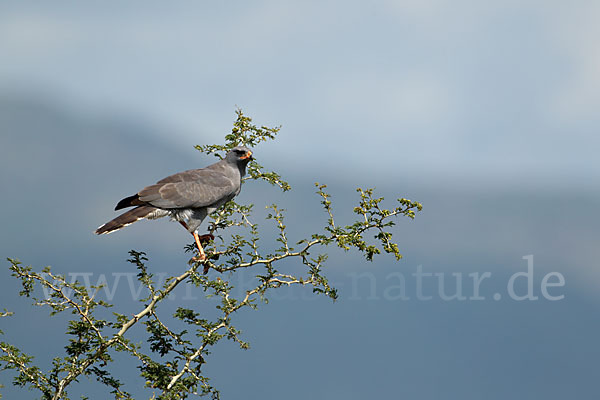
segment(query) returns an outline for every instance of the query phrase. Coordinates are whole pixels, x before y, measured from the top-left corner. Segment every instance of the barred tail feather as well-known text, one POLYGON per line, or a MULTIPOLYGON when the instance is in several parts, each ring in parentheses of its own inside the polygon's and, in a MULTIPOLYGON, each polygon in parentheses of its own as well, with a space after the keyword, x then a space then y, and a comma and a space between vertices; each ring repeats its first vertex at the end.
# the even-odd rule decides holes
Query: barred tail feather
POLYGON ((158 210, 154 207, 148 206, 139 206, 122 214, 110 221, 104 224, 96 229, 95 234, 107 234, 112 232, 123 228, 139 220, 147 217, 155 211, 158 210))

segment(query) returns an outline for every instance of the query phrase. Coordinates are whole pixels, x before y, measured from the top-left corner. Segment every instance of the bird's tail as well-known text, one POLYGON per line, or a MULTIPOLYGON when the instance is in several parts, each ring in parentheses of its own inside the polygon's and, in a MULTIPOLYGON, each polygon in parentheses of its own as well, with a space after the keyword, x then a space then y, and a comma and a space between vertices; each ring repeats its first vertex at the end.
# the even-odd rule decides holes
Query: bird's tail
POLYGON ((122 214, 110 221, 104 224, 96 229, 95 234, 107 234, 112 232, 123 228, 139 220, 147 217, 155 211, 158 210, 154 207, 144 205, 136 207, 122 214))

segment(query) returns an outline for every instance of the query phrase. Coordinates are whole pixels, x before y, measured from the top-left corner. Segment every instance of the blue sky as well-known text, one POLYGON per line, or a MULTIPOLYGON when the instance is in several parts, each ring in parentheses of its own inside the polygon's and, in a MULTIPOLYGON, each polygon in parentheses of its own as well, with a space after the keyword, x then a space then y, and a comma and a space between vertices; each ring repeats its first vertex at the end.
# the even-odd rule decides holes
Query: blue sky
POLYGON ((4 2, 0 7, 0 51, 5 61, 0 64, 0 88, 5 91, 40 90, 84 111, 129 113, 152 123, 171 126, 175 140, 216 142, 229 127, 236 104, 262 122, 286 126, 281 143, 331 161, 331 168, 341 168, 343 157, 335 152, 339 145, 352 160, 357 174, 375 155, 390 170, 398 168, 435 178, 445 174, 472 175, 485 180, 515 178, 532 182, 557 178, 583 182, 600 172, 594 157, 599 144, 596 132, 600 102, 600 59, 595 47, 600 33, 596 23, 600 8, 597 2, 525 1, 482 2, 478 1, 318 1, 288 2, 273 1, 208 3, 104 2, 4 2))

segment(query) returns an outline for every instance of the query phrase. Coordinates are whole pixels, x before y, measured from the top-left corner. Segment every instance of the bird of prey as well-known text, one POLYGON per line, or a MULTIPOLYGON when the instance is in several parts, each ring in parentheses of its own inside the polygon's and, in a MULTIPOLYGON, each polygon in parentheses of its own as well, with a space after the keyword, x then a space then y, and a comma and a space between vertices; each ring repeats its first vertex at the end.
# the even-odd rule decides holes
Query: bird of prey
POLYGON ((97 228, 95 233, 99 235, 113 232, 131 224, 141 219, 155 219, 166 216, 178 222, 193 235, 199 251, 199 256, 195 261, 204 261, 206 257, 198 233, 198 229, 204 219, 210 214, 239 194, 241 189, 241 180, 246 172, 246 166, 252 159, 252 153, 247 147, 237 146, 228 152, 223 159, 205 168, 190 170, 174 174, 159 181, 155 184, 144 188, 135 194, 119 201, 114 210, 130 207, 135 207, 97 228))

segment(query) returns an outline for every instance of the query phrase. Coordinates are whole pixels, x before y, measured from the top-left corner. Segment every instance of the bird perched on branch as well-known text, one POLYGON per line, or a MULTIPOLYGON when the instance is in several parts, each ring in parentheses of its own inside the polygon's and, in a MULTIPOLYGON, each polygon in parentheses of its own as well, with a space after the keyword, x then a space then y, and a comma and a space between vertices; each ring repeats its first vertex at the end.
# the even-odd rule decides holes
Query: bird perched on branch
POLYGON ((237 146, 229 151, 223 159, 205 168, 190 170, 174 174, 159 181, 155 184, 144 188, 135 194, 119 201, 114 210, 130 207, 135 207, 97 228, 95 233, 99 235, 110 233, 123 228, 141 219, 155 219, 167 216, 178 222, 193 235, 200 255, 195 261, 203 261, 207 258, 201 244, 201 239, 205 239, 211 235, 198 236, 198 229, 207 215, 213 212, 239 194, 241 189, 241 180, 246 172, 246 166, 252 159, 252 153, 247 147, 237 146))

